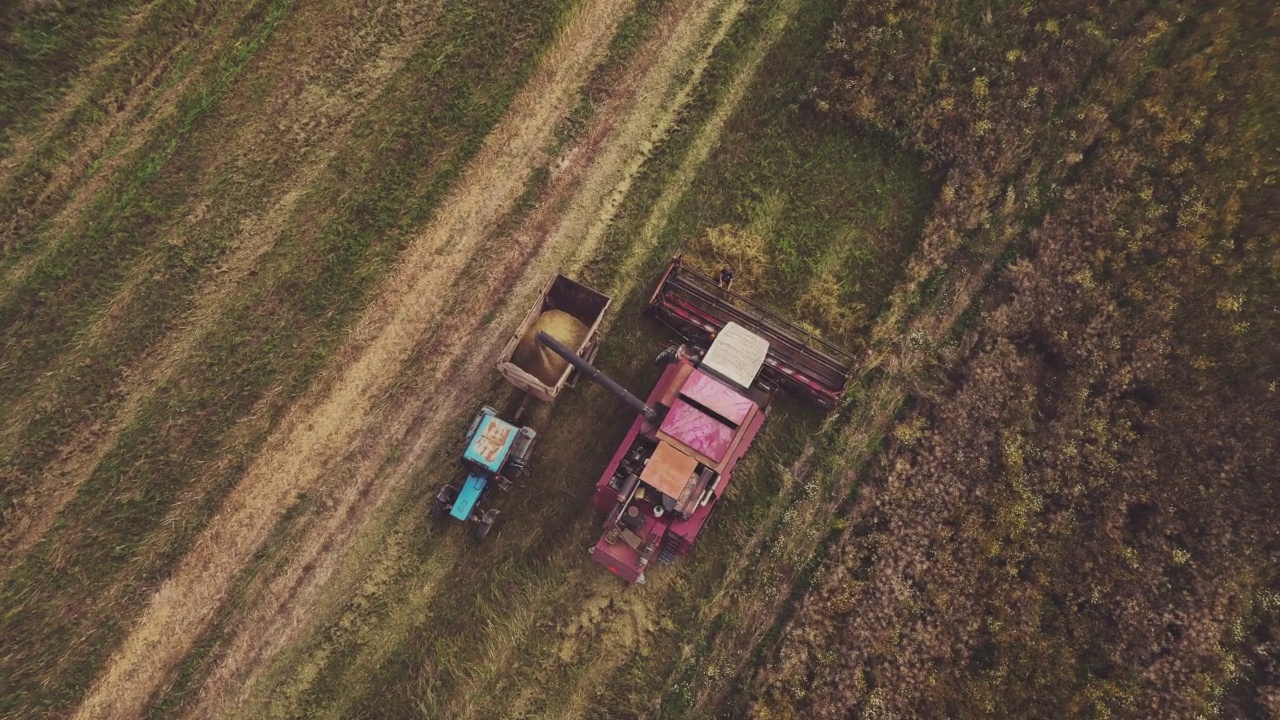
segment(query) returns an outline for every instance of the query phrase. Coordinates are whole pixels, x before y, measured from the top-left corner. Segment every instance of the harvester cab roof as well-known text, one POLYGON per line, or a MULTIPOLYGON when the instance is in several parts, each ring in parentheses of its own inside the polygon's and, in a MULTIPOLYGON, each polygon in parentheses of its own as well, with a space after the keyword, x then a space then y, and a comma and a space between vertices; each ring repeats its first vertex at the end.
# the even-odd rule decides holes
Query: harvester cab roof
POLYGON ((701 366, 743 389, 752 387, 768 355, 769 343, 766 339, 746 329, 731 320, 717 333, 708 350, 702 359, 701 366))
POLYGON ((461 459, 468 469, 491 478, 498 474, 516 440, 519 431, 514 425, 499 418, 490 408, 486 407, 474 420, 468 435, 468 443, 461 459))

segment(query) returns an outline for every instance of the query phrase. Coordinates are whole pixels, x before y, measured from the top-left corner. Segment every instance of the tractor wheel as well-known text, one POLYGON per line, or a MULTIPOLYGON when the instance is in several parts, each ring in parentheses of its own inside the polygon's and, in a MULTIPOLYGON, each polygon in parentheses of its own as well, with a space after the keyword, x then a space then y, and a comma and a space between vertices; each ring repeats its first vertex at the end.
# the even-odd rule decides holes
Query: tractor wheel
POLYGON ((498 510, 494 508, 490 508, 479 518, 477 527, 475 533, 477 540, 483 540, 489 533, 499 514, 498 510))
POLYGON ((438 494, 431 511, 431 517, 436 520, 443 519, 448 513, 452 506, 452 502, 456 497, 456 490, 451 486, 445 486, 438 494))

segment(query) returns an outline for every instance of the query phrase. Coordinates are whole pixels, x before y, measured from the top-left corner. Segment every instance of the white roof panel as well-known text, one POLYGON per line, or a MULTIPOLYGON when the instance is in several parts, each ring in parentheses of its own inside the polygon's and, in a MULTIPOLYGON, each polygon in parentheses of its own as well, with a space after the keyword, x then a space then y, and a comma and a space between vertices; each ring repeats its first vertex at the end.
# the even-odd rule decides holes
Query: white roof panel
POLYGON ((702 361, 703 366, 745 389, 751 386, 765 360, 769 346, 766 340, 733 322, 728 322, 716 337, 702 361))

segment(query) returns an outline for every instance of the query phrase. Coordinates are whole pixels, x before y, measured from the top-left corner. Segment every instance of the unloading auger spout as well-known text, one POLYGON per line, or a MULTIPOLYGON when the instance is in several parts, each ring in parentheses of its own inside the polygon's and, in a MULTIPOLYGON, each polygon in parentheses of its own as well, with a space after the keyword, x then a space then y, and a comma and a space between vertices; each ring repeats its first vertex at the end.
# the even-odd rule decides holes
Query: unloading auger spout
POLYGON ((537 336, 538 341, 556 353, 578 370, 583 376, 595 382, 620 398, 651 422, 656 422, 658 414, 655 409, 644 402, 553 337, 544 332, 539 332, 537 336))

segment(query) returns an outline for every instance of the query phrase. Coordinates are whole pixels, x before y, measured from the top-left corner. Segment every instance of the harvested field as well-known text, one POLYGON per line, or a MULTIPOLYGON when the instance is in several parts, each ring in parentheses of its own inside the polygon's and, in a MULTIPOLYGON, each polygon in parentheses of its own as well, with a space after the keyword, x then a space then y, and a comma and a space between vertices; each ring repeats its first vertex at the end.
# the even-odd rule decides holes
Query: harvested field
POLYGON ((20 2, 0 10, 0 555, 0 717, 186 717, 679 718, 1133 714, 1263 716, 1277 710, 1275 497, 1277 356, 1274 198, 1275 12, 1256 2, 1212 11, 1173 0, 1093 6, 795 0, 396 0, 87 2, 20 2), (481 404, 511 414, 521 398, 493 369, 503 346, 550 276, 561 271, 613 297, 595 364, 636 392, 657 381, 653 358, 674 336, 640 310, 674 251, 700 269, 736 268, 734 289, 854 352, 854 381, 829 415, 783 393, 693 552, 629 588, 588 558, 602 521, 591 509, 592 487, 633 417, 611 394, 586 382, 523 418, 540 433, 531 477, 497 499, 502 515, 486 540, 429 513, 440 485, 460 479, 461 437, 481 404))

